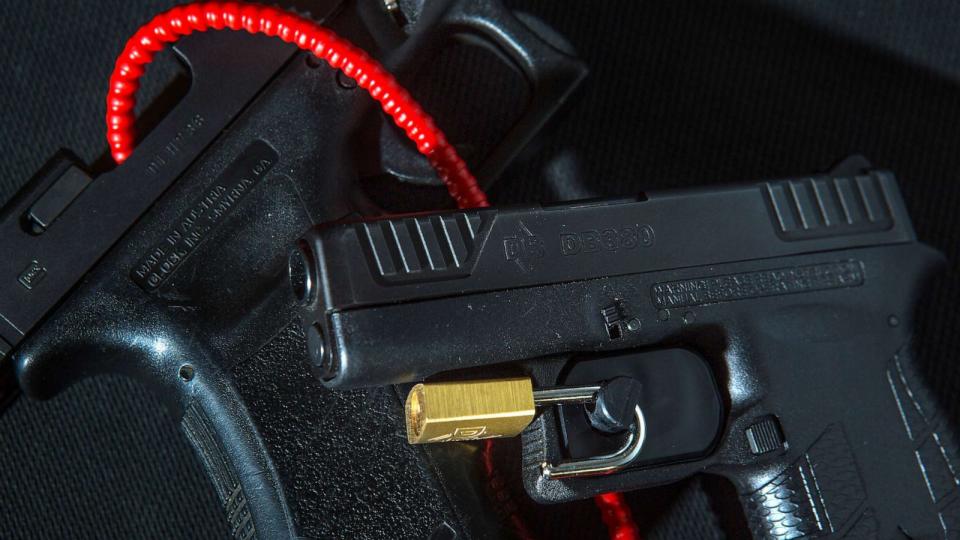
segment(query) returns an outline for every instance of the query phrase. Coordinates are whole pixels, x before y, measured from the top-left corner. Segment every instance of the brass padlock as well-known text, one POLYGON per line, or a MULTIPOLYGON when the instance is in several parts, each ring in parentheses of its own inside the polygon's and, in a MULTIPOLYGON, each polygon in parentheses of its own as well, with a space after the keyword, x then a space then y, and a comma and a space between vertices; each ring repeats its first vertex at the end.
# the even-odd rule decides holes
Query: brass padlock
POLYGON ((558 404, 583 404, 595 402, 601 385, 561 387, 534 390, 531 379, 522 377, 491 380, 465 381, 417 384, 409 391, 405 405, 405 413, 408 441, 412 444, 458 441, 517 436, 533 421, 536 407, 558 404))
POLYGON ((513 378, 509 379, 420 384, 413 387, 406 400, 405 409, 408 441, 412 444, 469 440, 497 437, 509 437, 517 435, 533 420, 535 412, 534 392, 530 378, 513 378))

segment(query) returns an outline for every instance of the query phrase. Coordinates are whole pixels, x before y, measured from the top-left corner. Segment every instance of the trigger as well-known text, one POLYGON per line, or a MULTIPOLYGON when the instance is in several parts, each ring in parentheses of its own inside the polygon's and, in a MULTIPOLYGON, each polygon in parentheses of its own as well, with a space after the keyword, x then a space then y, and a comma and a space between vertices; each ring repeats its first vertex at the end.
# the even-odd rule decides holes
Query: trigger
POLYGON ((634 409, 641 404, 642 383, 630 377, 617 377, 603 384, 598 393, 596 401, 587 408, 587 416, 593 428, 606 433, 620 433, 630 428, 634 421, 634 409))

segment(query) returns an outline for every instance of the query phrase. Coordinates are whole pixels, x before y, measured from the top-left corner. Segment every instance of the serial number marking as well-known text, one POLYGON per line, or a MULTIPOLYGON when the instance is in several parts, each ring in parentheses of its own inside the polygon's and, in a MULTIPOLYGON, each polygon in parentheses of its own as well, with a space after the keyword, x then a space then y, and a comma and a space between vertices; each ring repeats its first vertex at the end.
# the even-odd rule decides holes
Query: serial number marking
POLYGON ((164 168, 170 159, 180 154, 184 140, 194 135, 205 123, 205 119, 201 114, 197 113, 190 119, 182 129, 177 132, 174 136, 164 147, 161 151, 154 155, 147 167, 146 171, 149 176, 155 176, 164 168))
POLYGON ((861 286, 865 281, 861 262, 852 260, 795 267, 658 283, 651 287, 651 294, 654 305, 660 309, 693 306, 753 298, 861 286))
POLYGON ((213 185, 209 187, 201 199, 195 202, 186 212, 181 215, 167 235, 148 253, 140 259, 131 276, 140 287, 150 292, 159 287, 190 255, 205 239, 210 232, 228 215, 235 210, 241 201, 276 163, 280 157, 276 151, 264 142, 258 140, 249 145, 234 162, 230 164, 213 185))

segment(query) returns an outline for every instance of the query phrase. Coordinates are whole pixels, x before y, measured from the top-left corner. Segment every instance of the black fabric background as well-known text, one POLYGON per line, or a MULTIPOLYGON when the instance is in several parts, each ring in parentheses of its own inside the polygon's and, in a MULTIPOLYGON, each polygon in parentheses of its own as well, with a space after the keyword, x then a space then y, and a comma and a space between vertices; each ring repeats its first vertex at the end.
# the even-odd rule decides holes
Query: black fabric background
MULTIPOLYGON (((861 153, 898 174, 920 238, 944 251, 950 260, 950 272, 934 282, 920 313, 919 358, 931 386, 952 418, 960 418, 960 402, 952 397, 960 385, 960 369, 954 361, 958 347, 960 231, 958 170, 960 166, 960 35, 954 28, 960 17, 960 5, 946 1, 835 2, 787 0, 726 3, 703 1, 666 2, 547 0, 511 0, 510 4, 541 16, 570 40, 593 70, 583 92, 534 161, 514 168, 492 192, 494 202, 549 200, 792 175, 819 170, 850 153, 861 153), (580 169, 580 182, 558 181, 550 171, 573 165, 580 169)), ((218 504, 196 458, 158 402, 141 387, 122 378, 107 377, 88 380, 45 404, 21 400, 0 418, 0 538, 93 537, 223 537, 227 533, 218 504)), ((103 0, 93 3, 46 0, 0 4, 0 146, 0 202, 5 200, 59 148, 70 148, 88 163, 96 162, 103 154, 103 95, 114 58, 126 38, 150 15, 173 4, 170 0, 103 0)), ((725 518, 723 503, 708 500, 699 482, 634 497, 634 510, 651 538, 718 537, 725 518)), ((144 95, 147 102, 176 72, 171 62, 152 70, 144 95)), ((440 118, 454 132, 463 118, 440 118)))

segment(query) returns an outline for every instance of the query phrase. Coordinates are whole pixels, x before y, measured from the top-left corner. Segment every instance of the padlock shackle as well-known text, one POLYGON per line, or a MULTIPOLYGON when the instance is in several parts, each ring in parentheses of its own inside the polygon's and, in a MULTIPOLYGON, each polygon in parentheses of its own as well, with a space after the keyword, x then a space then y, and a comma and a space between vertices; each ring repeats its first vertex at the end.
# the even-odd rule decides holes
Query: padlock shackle
POLYGON ((646 436, 645 418, 639 405, 634 408, 635 421, 631 426, 626 441, 620 450, 610 454, 579 460, 563 461, 555 465, 545 462, 541 463, 541 471, 544 479, 557 479, 603 475, 615 472, 630 464, 636 459, 643 447, 646 436))
POLYGON ((602 385, 590 385, 588 386, 575 386, 559 387, 537 390, 533 391, 533 397, 535 406, 540 407, 550 406, 560 404, 585 404, 595 402, 602 385))

